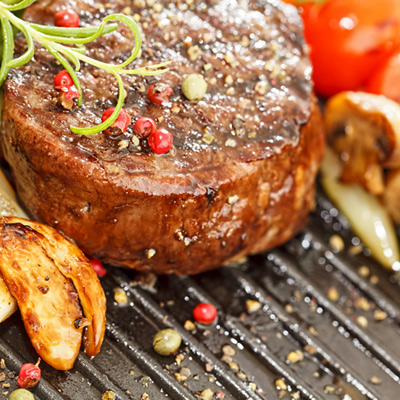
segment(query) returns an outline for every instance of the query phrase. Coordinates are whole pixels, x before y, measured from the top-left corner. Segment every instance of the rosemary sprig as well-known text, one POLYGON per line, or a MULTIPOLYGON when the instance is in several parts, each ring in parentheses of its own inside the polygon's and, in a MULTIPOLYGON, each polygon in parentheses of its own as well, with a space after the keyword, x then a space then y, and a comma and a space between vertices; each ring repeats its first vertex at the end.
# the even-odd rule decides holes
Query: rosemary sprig
POLYGON ((98 27, 80 28, 67 28, 39 25, 24 21, 19 15, 20 11, 32 4, 37 0, 24 0, 15 2, 14 0, 0 0, 0 16, 2 43, 1 47, 0 88, 8 75, 10 69, 24 65, 30 61, 34 54, 34 40, 49 51, 69 73, 77 89, 81 95, 77 102, 79 107, 82 103, 82 88, 76 72, 80 70, 80 63, 84 62, 104 70, 116 78, 119 91, 118 99, 113 114, 104 123, 88 128, 83 128, 71 126, 71 131, 77 134, 86 135, 96 134, 108 128, 117 118, 122 108, 124 101, 124 89, 121 74, 138 75, 155 75, 167 71, 166 65, 171 62, 166 62, 151 66, 134 69, 125 68, 138 56, 142 42, 140 30, 134 20, 124 14, 112 14, 104 18, 102 22, 98 27), (121 64, 108 64, 85 55, 85 45, 103 35, 115 31, 119 26, 115 23, 108 23, 118 21, 126 25, 132 31, 135 41, 135 45, 129 58, 121 64), (17 58, 14 58, 14 34, 13 29, 17 29, 25 36, 28 48, 26 52, 17 58), (70 63, 74 64, 75 70, 70 63))

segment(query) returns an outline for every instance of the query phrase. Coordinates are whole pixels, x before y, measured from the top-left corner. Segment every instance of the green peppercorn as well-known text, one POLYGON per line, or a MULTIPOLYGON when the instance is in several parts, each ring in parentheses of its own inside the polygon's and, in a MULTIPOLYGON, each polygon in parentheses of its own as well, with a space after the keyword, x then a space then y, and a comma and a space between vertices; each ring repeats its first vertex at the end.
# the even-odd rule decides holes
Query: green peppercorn
POLYGON ((205 95, 207 91, 207 84, 203 76, 199 74, 188 74, 184 79, 182 83, 182 91, 184 95, 187 99, 192 101, 201 100, 205 95))
POLYGON ((34 398, 33 394, 29 391, 25 389, 16 389, 9 395, 8 400, 34 400, 34 398))
POLYGON ((153 342, 153 347, 156 352, 161 355, 168 356, 176 352, 179 348, 182 340, 180 335, 175 331, 171 329, 160 330, 154 337, 153 342))

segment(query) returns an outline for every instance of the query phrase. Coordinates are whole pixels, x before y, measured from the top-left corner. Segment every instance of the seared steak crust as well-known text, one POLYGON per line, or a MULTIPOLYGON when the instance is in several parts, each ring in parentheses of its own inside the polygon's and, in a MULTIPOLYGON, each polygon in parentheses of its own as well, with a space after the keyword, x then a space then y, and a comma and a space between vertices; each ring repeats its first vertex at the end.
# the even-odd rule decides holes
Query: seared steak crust
MULTIPOLYGON (((135 118, 146 116, 154 118, 159 126, 170 130, 174 136, 174 148, 165 156, 152 155, 145 143, 134 143, 131 129, 117 138, 102 134, 84 137, 71 133, 68 126, 98 124, 104 110, 116 103, 114 80, 102 71, 85 66, 80 73, 84 94, 84 106, 72 112, 63 111, 57 104, 57 93, 51 81, 60 68, 46 51, 38 49, 34 61, 12 72, 5 85, 1 143, 3 152, 14 174, 18 193, 32 216, 55 227, 75 240, 83 250, 110 263, 159 272, 194 273, 220 265, 240 256, 265 250, 288 239, 303 226, 313 201, 315 175, 324 148, 318 109, 311 94, 310 67, 302 40, 300 19, 294 8, 273 0, 171 1, 118 0, 104 2, 78 1, 78 11, 84 24, 89 24, 114 11, 132 14, 141 26, 144 42, 142 58, 133 63, 135 67, 168 60, 173 61, 170 71, 159 77, 126 77, 125 82, 127 96, 125 109, 135 118), (208 92, 201 102, 188 102, 181 93, 181 84, 185 75, 194 72, 203 74, 208 84, 208 92), (147 88, 159 79, 175 89, 169 103, 159 106, 150 103, 146 94, 147 88)), ((126 57, 132 47, 132 40, 122 26, 119 31, 103 37, 89 47, 91 56, 116 63, 126 57)), ((41 1, 29 9, 26 17, 36 22, 51 23, 54 13, 70 4, 64 0, 41 1)), ((18 40, 19 51, 24 51, 24 40, 18 40)))

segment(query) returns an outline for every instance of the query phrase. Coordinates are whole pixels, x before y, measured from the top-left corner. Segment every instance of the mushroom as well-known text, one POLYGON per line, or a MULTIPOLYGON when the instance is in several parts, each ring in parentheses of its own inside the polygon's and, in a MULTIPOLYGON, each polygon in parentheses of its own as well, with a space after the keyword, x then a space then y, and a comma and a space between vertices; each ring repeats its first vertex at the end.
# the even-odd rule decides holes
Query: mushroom
MULTIPOLYGON (((83 339, 83 347, 88 356, 92 357, 98 354, 105 334, 105 324, 106 302, 104 292, 90 262, 78 247, 59 233, 54 229, 46 225, 31 221, 25 220, 24 224, 30 227, 41 234, 40 239, 40 244, 53 259, 55 265, 64 276, 71 280, 78 294, 79 300, 85 316, 88 321, 83 339)), ((11 223, 16 219, 8 217, 6 222, 11 223)))
POLYGON ((27 332, 35 349, 45 362, 57 369, 64 370, 72 368, 82 342, 85 352, 92 357, 99 352, 105 334, 105 296, 98 279, 89 261, 77 247, 54 229, 39 223, 16 217, 3 217, 0 221, 0 274, 5 283, 0 289, 7 287, 10 294, 17 302, 27 332))
POLYGON ((332 148, 338 153, 343 164, 340 180, 344 183, 359 183, 372 194, 381 195, 384 191, 384 179, 383 168, 400 168, 400 105, 384 97, 360 92, 343 92, 333 97, 327 102, 325 116, 325 125, 328 141, 332 148))
POLYGON ((332 150, 328 148, 321 166, 321 182, 323 187, 330 198, 349 221, 353 230, 367 247, 371 250, 372 256, 386 268, 395 271, 400 271, 400 254, 398 241, 394 227, 393 222, 390 218, 389 214, 378 198, 367 191, 359 184, 345 184, 338 181, 342 173, 342 166, 337 156, 332 150))
POLYGON ((12 296, 16 299, 26 330, 34 348, 42 359, 57 369, 71 369, 78 354, 82 339, 82 328, 76 329, 74 324, 76 320, 82 320, 83 316, 77 293, 72 284, 55 268, 51 258, 38 243, 38 234, 22 223, 3 223, 1 224, 0 239, 0 272, 12 296))

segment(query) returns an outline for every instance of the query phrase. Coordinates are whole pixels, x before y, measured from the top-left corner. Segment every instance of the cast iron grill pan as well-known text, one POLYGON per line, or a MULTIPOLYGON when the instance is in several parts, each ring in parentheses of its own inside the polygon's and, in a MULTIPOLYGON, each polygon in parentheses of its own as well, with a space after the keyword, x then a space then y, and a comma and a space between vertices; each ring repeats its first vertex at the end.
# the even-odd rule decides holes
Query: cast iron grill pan
MULTIPOLYGON (((400 290, 395 278, 377 264, 359 244, 345 220, 319 190, 317 197, 317 207, 305 229, 295 238, 282 247, 234 265, 196 276, 179 278, 174 276, 145 277, 134 272, 112 269, 102 282, 108 298, 107 333, 101 353, 93 361, 81 352, 73 370, 64 372, 56 371, 44 364, 40 384, 32 390, 36 399, 101 399, 106 390, 117 399, 157 399, 192 400, 200 398, 203 391, 209 388, 214 394, 213 399, 346 399, 397 400, 400 392, 400 290), (181 334, 183 343, 177 355, 167 357, 157 356, 152 347, 152 339, 157 330, 171 327, 181 334), (192 320, 191 311, 200 302, 210 302, 218 308, 218 323, 208 327, 199 326, 193 331, 185 330, 185 321, 192 320), (116 304, 113 294, 116 287, 123 287, 129 300, 127 305, 116 304), (331 247, 337 235, 343 239, 344 248, 331 247), (181 368, 190 369, 190 377, 182 381, 181 368), (303 359, 295 363, 288 362, 291 352, 303 359), (245 304, 261 307, 258 311, 249 312, 245 304), (382 321, 376 321, 377 315, 386 316, 382 321), (285 383, 277 389, 277 380, 285 383)), ((23 362, 36 362, 37 356, 25 333, 20 315, 16 314, 0 326, 0 357, 5 360, 4 376, 0 373, 0 397, 5 399, 16 386, 15 376, 23 362)))

